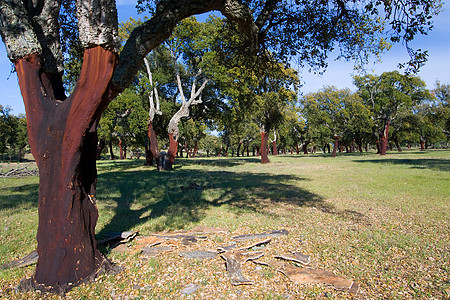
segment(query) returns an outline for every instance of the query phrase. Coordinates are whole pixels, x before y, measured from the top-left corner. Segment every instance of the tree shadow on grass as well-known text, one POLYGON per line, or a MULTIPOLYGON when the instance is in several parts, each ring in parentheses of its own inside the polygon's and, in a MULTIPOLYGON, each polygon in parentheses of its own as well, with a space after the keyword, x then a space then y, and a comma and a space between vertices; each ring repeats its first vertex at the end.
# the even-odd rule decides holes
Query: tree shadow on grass
POLYGON ((268 207, 273 207, 273 203, 282 203, 300 206, 312 206, 320 208, 333 209, 324 202, 321 196, 314 194, 295 185, 295 181, 306 179, 291 175, 275 175, 268 173, 262 173, 190 170, 180 169, 174 172, 159 172, 151 170, 137 170, 104 172, 99 175, 98 192, 100 203, 102 195, 106 197, 105 202, 116 202, 109 208, 114 210, 112 218, 101 230, 97 235, 100 240, 109 232, 127 231, 152 220, 163 217, 152 225, 151 230, 159 231, 183 228, 186 224, 199 221, 206 216, 206 212, 209 208, 227 205, 239 212, 249 211, 270 215, 268 207))
POLYGON ((450 172, 450 160, 446 159, 390 159, 385 158, 381 159, 359 160, 355 160, 355 162, 360 163, 369 163, 384 164, 405 165, 410 166, 415 169, 430 169, 439 171, 450 172))
POLYGON ((11 209, 26 206, 38 207, 38 194, 39 184, 27 184, 25 185, 17 186, 2 188, 0 188, 0 211, 6 209, 11 209))
POLYGON ((226 167, 231 167, 241 165, 248 163, 260 163, 262 158, 254 156, 256 157, 231 157, 215 158, 204 158, 198 159, 194 158, 186 159, 176 159, 176 163, 182 166, 185 165, 191 165, 191 164, 211 166, 226 167))

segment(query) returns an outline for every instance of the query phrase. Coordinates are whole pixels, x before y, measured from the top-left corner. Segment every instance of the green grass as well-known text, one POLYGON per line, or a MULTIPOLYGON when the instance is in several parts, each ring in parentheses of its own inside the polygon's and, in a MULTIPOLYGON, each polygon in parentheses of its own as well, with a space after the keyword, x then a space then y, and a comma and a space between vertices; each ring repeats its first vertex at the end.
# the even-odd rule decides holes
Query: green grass
MULTIPOLYGON (((98 161, 99 172, 97 198, 100 215, 97 227, 98 239, 113 231, 139 230, 142 235, 157 231, 187 229, 200 225, 229 228, 232 235, 285 228, 291 232, 276 251, 298 249, 312 256, 315 267, 328 270, 359 282, 361 298, 446 298, 450 290, 450 229, 450 150, 392 152, 383 157, 373 154, 343 154, 333 158, 323 154, 272 156, 270 164, 260 165, 258 157, 177 159, 174 172, 157 172, 154 167, 143 167, 143 161, 98 161)), ((24 256, 36 247, 36 242, 38 177, 21 178, 0 178, 0 264, 24 256)), ((115 254, 104 248, 105 253, 126 270, 115 277, 107 275, 102 281, 80 286, 68 294, 69 298, 101 298, 113 289, 116 295, 133 295, 147 300, 151 295, 170 299, 185 286, 182 276, 161 287, 156 284, 170 264, 160 257, 147 261, 139 276, 138 258, 115 254), (133 290, 129 285, 130 280, 153 288, 133 290)), ((219 277, 225 271, 220 263, 213 268, 218 277, 209 278, 200 274, 192 275, 208 289, 208 285, 221 287, 216 298, 237 294, 250 299, 276 299, 283 296, 314 298, 327 296, 333 298, 349 297, 346 293, 319 285, 292 288, 286 278, 263 267, 260 280, 277 282, 270 294, 258 284, 237 289, 219 277)), ((17 270, 0 271, 1 290, 16 286, 21 278, 32 275, 34 266, 17 270)), ((36 293, 21 294, 7 293, 8 297, 27 298, 39 298, 36 293)), ((228 238, 219 235, 211 238, 217 245, 228 238)), ((200 264, 186 264, 186 267, 200 270, 207 267, 200 264)))

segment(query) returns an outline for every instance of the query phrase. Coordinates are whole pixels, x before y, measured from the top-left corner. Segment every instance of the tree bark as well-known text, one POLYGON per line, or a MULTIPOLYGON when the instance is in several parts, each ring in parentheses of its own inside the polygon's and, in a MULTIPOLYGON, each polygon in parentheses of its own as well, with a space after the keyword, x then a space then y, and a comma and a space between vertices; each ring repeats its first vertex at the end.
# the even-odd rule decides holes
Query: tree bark
POLYGON ((340 136, 335 135, 334 137, 334 141, 335 140, 333 149, 331 157, 335 157, 336 156, 336 152, 339 146, 339 142, 340 136))
POLYGON ((261 162, 262 164, 269 163, 270 161, 268 157, 268 133, 266 132, 261 132, 261 151, 260 149, 261 157, 261 162))
POLYGON ((167 166, 167 170, 171 170, 173 169, 173 165, 177 154, 178 148, 178 141, 173 138, 175 137, 171 134, 169 134, 169 146, 168 155, 169 157, 167 166))
POLYGON ((389 127, 390 123, 389 120, 387 120, 385 126, 385 127, 381 135, 380 156, 381 155, 386 155, 388 143, 388 139, 389 127))
POLYGON ((151 154, 153 159, 155 159, 158 170, 159 170, 160 163, 160 159, 158 149, 158 144, 156 134, 153 128, 151 120, 150 122, 149 120, 148 125, 147 135, 149 139, 149 150, 151 154))
POLYGON ((302 149, 304 154, 308 154, 307 144, 308 146, 309 142, 308 142, 304 142, 302 145, 302 149))
POLYGON ((272 143, 272 151, 274 156, 278 155, 277 144, 276 145, 276 140, 273 140, 272 143))
POLYGON ((95 204, 96 172, 96 156, 97 144, 96 125, 105 106, 100 105, 108 102, 115 96, 109 84, 117 59, 114 53, 99 47, 86 49, 82 70, 75 90, 67 100, 59 102, 61 95, 56 94, 53 86, 59 86, 61 80, 41 72, 40 57, 36 54, 17 60, 15 65, 26 110, 30 148, 38 166, 40 174, 39 197, 38 201, 39 221, 37 236, 37 250, 39 257, 35 274, 35 282, 54 287, 70 283, 77 284, 97 273, 102 266, 109 264, 98 250, 95 237, 95 227, 98 217, 98 212, 95 204))
POLYGON ((113 147, 112 142, 110 139, 109 144, 110 158, 111 160, 115 160, 115 156, 113 152, 113 147))
POLYGON ((399 145, 398 139, 396 136, 394 139, 394 142, 397 148, 398 152, 402 152, 402 150, 400 144, 399 145))

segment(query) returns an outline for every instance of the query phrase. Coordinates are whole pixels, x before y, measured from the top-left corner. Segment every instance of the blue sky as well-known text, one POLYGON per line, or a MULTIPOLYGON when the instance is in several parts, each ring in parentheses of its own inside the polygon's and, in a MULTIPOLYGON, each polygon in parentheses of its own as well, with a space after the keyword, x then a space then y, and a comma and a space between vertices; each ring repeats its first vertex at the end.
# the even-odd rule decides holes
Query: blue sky
MULTIPOLYGON (((412 48, 428 50, 429 55, 429 59, 418 75, 424 80, 428 88, 432 89, 436 80, 440 80, 443 83, 450 83, 450 3, 444 4, 444 11, 434 19, 434 29, 426 36, 418 36, 411 44, 412 48)), ((315 92, 326 85, 333 85, 339 88, 348 88, 356 90, 352 83, 353 67, 353 62, 335 61, 334 57, 330 57, 328 62, 329 64, 326 72, 322 75, 311 74, 306 70, 300 70, 303 84, 301 91, 304 93, 315 92)), ((0 89, 2 96, 0 99, 0 104, 4 106, 9 106, 13 109, 12 113, 17 115, 25 112, 24 106, 18 85, 17 77, 15 73, 11 73, 12 69, 11 63, 7 57, 5 48, 2 42, 0 44, 0 89)), ((398 62, 407 62, 408 56, 405 47, 399 44, 394 46, 390 51, 381 56, 382 63, 370 64, 366 67, 369 73, 380 74, 386 71, 391 71, 397 69, 398 62)), ((131 16, 136 17, 134 6, 135 0, 117 0, 119 16, 119 21, 125 21, 131 16)))

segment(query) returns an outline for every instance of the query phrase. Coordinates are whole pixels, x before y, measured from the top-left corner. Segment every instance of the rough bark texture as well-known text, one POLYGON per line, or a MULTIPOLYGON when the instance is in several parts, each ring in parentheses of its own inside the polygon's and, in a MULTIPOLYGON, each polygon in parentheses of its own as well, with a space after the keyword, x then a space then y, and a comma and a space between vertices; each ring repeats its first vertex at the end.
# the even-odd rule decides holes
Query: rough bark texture
POLYGON ((266 132, 261 132, 261 151, 260 149, 261 157, 261 163, 266 164, 264 163, 269 163, 270 161, 268 157, 268 133, 266 132))
POLYGON ((29 143, 40 172, 39 199, 39 223, 37 237, 39 258, 36 269, 35 278, 36 282, 50 286, 56 286, 83 281, 97 272, 105 260, 97 249, 95 237, 95 227, 98 217, 98 213, 95 203, 95 189, 97 176, 95 163, 97 144, 95 125, 101 113, 99 109, 100 104, 111 97, 109 84, 116 61, 116 55, 99 47, 86 50, 82 70, 76 89, 65 102, 57 101, 49 78, 41 72, 40 57, 34 54, 19 60, 15 64, 27 115, 29 143))

